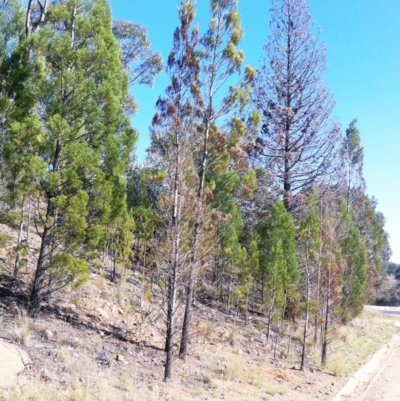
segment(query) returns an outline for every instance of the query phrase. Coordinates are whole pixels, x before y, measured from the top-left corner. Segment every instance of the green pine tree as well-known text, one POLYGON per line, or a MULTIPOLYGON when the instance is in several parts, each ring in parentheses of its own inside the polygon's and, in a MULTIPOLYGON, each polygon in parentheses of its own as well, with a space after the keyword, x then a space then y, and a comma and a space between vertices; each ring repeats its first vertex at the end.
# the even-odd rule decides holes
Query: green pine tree
POLYGON ((128 80, 123 68, 121 50, 113 33, 110 9, 106 1, 67 0, 50 5, 42 28, 31 34, 27 42, 27 48, 36 65, 36 72, 27 85, 35 92, 36 107, 25 119, 12 125, 9 143, 9 163, 19 167, 27 161, 35 167, 35 175, 32 180, 45 205, 40 217, 41 241, 36 270, 31 292, 29 310, 31 315, 37 315, 43 299, 53 291, 69 284, 79 285, 87 279, 89 271, 87 261, 93 249, 102 246, 106 240, 106 227, 119 216, 126 206, 124 174, 136 137, 123 108, 128 92, 128 80))
POLYGON ((300 276, 297 263, 296 254, 295 229, 293 220, 291 216, 287 211, 282 201, 277 201, 272 209, 262 221, 259 226, 258 232, 260 239, 259 249, 260 251, 260 268, 263 279, 263 287, 267 287, 268 294, 267 299, 268 316, 267 341, 268 341, 272 322, 275 314, 281 320, 285 314, 284 307, 287 303, 287 299, 292 297, 297 289, 297 286, 300 276))

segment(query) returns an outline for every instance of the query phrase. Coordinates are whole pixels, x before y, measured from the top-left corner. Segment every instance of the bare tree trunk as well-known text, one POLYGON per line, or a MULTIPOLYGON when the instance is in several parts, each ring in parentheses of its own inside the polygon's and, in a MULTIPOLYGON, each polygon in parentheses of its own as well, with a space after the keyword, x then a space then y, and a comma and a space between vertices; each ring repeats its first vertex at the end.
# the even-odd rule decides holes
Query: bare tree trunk
POLYGON ((262 302, 264 302, 265 296, 265 271, 263 271, 262 276, 262 290, 261 292, 262 302))
POLYGON ((273 312, 275 300, 275 281, 272 289, 271 296, 269 311, 268 317, 268 321, 266 337, 266 342, 268 345, 270 334, 270 332, 272 321, 273 312))
POLYGON ((36 23, 33 23, 32 18, 32 10, 34 2, 33 0, 29 0, 28 2, 26 14, 25 25, 25 33, 27 37, 30 37, 31 33, 36 31, 39 29, 40 25, 44 23, 48 7, 48 0, 38 0, 39 11, 40 11, 39 17, 36 23))
POLYGON ((116 283, 116 278, 117 274, 116 269, 117 255, 117 251, 115 248, 115 244, 114 242, 114 246, 111 252, 112 266, 112 282, 116 283))
POLYGON ((21 218, 18 229, 17 240, 16 251, 14 267, 14 278, 18 283, 18 278, 20 266, 20 255, 23 231, 24 231, 24 209, 25 201, 24 199, 22 204, 21 211, 21 218))
POLYGON ((29 234, 31 233, 29 233, 31 221, 31 199, 32 198, 28 197, 28 214, 27 218, 26 235, 26 240, 28 248, 29 251, 29 239, 30 241, 29 234))
MULTIPOLYGON (((189 336, 190 325, 192 317, 192 311, 193 295, 194 285, 195 281, 194 274, 190 274, 189 280, 189 284, 187 288, 185 311, 182 329, 182 335, 179 353, 180 358, 184 360, 186 359, 189 336)), ((193 267, 190 272, 193 273, 193 267)))
POLYGON ((245 313, 245 326, 249 325, 248 324, 249 316, 248 312, 249 306, 249 298, 250 288, 247 292, 246 296, 245 313))
POLYGON ((316 294, 317 304, 314 321, 314 345, 316 345, 318 341, 319 314, 320 304, 319 306, 320 296, 320 291, 321 269, 321 258, 323 245, 322 236, 322 218, 323 216, 322 211, 322 207, 321 194, 319 197, 319 234, 320 238, 319 254, 317 266, 317 283, 316 294))
MULTIPOLYGON (((167 319, 166 342, 165 344, 166 360, 164 375, 164 380, 169 381, 172 376, 173 348, 173 338, 175 327, 175 319, 176 297, 176 264, 174 263, 171 267, 168 276, 168 298, 167 319)), ((174 256, 178 256, 176 252, 174 256)))
POLYGON ((192 259, 190 269, 188 286, 187 287, 186 301, 180 348, 179 353, 180 358, 184 360, 186 359, 190 327, 192 315, 193 291, 196 279, 197 272, 199 268, 199 257, 198 253, 199 243, 200 226, 202 210, 205 181, 208 159, 208 154, 210 122, 209 119, 212 112, 212 102, 210 102, 208 113, 205 124, 204 139, 200 177, 200 182, 197 199, 198 207, 194 228, 192 250, 192 259))
POLYGON ((271 325, 272 324, 273 308, 274 300, 272 300, 270 306, 268 316, 268 321, 266 337, 266 342, 268 345, 270 335, 271 325))
POLYGON ((279 337, 279 325, 277 325, 276 330, 277 330, 274 343, 274 359, 276 359, 277 344, 279 337))
MULTIPOLYGON (((47 224, 44 228, 39 254, 34 280, 31 292, 29 306, 28 308, 30 317, 37 317, 40 310, 45 279, 45 275, 48 268, 48 260, 49 262, 52 247, 53 231, 53 226, 47 226, 47 224)), ((46 217, 48 219, 54 216, 54 207, 49 200, 46 217)))
POLYGON ((32 22, 31 18, 32 12, 33 0, 29 0, 27 7, 26 15, 25 28, 25 32, 27 37, 29 37, 31 33, 32 29, 32 22))
POLYGON ((281 317, 281 325, 280 329, 283 330, 284 323, 285 319, 285 316, 287 304, 287 295, 285 290, 285 297, 284 304, 281 317))
POLYGON ((310 290, 310 274, 309 269, 307 263, 306 264, 306 309, 304 325, 303 334, 302 350, 300 371, 304 369, 305 360, 306 348, 306 341, 308 333, 309 317, 309 312, 310 290))
POLYGON ((179 266, 180 248, 180 230, 181 198, 181 187, 180 182, 181 170, 180 155, 181 149, 178 135, 175 136, 175 148, 176 153, 175 158, 175 167, 173 187, 173 212, 171 224, 171 253, 170 264, 168 274, 167 317, 166 340, 165 344, 166 360, 164 375, 164 381, 169 381, 172 376, 173 348, 173 338, 175 330, 176 293, 176 283, 179 266))
POLYGON ((288 341, 287 356, 289 357, 291 343, 292 333, 293 324, 294 323, 290 322, 289 335, 288 341))
POLYGON ((228 289, 227 300, 227 313, 229 313, 230 309, 231 293, 232 276, 230 274, 229 277, 228 289))
POLYGON ((321 364, 324 368, 325 367, 327 359, 328 337, 329 320, 330 318, 329 313, 329 309, 330 287, 330 270, 328 270, 328 285, 326 297, 325 314, 325 321, 323 334, 322 345, 322 349, 321 364))

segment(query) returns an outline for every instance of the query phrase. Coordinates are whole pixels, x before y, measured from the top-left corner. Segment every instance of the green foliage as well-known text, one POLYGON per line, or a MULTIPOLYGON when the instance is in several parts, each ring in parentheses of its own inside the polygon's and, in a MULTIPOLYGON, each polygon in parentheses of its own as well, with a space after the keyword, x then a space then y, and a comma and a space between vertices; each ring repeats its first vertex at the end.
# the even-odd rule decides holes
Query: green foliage
POLYGON ((56 289, 60 289, 72 283, 74 288, 78 288, 84 284, 89 279, 90 273, 89 267, 86 261, 80 258, 76 258, 69 254, 58 254, 53 257, 51 269, 50 267, 49 270, 50 280, 57 280, 58 285, 56 289))
POLYGON ((39 231, 42 238, 31 301, 38 307, 40 294, 47 284, 49 291, 73 282, 83 283, 87 277, 87 266, 83 261, 92 258, 94 249, 103 250, 111 232, 114 237, 113 243, 123 260, 127 260, 127 251, 132 240, 133 223, 126 210, 126 185, 124 177, 137 135, 130 126, 125 104, 128 94, 128 78, 124 70, 121 49, 113 33, 110 7, 106 1, 69 0, 62 2, 50 3, 44 24, 26 39, 19 42, 20 60, 27 66, 24 78, 24 95, 20 92, 16 103, 20 108, 18 113, 13 114, 1 151, 7 173, 7 192, 3 192, 3 200, 11 207, 23 207, 25 199, 34 199, 46 205, 40 217, 39 231))
POLYGON ((359 174, 362 174, 362 167, 364 155, 363 153, 363 149, 361 146, 360 133, 356 125, 357 123, 357 119, 354 119, 346 130, 346 134, 343 145, 344 152, 349 164, 355 168, 359 170, 359 174))
POLYGON ((341 206, 341 211, 346 229, 346 233, 342 240, 342 250, 346 263, 346 267, 343 278, 344 288, 344 296, 342 304, 343 320, 347 321, 361 313, 366 296, 367 272, 367 250, 361 237, 360 232, 352 220, 350 215, 347 211, 346 206, 343 202, 341 206))
POLYGON ((308 263, 314 264, 318 261, 320 245, 321 245, 320 230, 320 225, 318 211, 318 198, 316 189, 315 188, 308 198, 309 212, 306 218, 301 222, 299 234, 305 251, 308 259, 308 263))
MULTIPOLYGON (((237 200, 234 195, 240 184, 240 177, 232 171, 228 171, 223 174, 214 177, 213 184, 214 189, 213 194, 213 202, 210 206, 219 213, 219 222, 217 232, 218 247, 220 250, 218 257, 218 270, 230 274, 235 284, 232 293, 232 303, 236 304, 238 300, 245 300, 252 282, 252 277, 249 271, 250 267, 247 250, 243 245, 242 235, 243 231, 243 223, 237 200)), ((253 258, 253 267, 255 262, 253 258)))
POLYGON ((1 233, 0 236, 0 248, 3 248, 10 244, 11 240, 12 242, 12 238, 11 236, 7 234, 1 233))
POLYGON ((270 301, 280 310, 283 306, 287 296, 291 297, 296 290, 300 275, 296 255, 295 229, 293 220, 290 214, 286 210, 282 201, 277 201, 270 211, 260 223, 258 231, 259 239, 260 267, 261 272, 264 276, 270 292, 270 301))

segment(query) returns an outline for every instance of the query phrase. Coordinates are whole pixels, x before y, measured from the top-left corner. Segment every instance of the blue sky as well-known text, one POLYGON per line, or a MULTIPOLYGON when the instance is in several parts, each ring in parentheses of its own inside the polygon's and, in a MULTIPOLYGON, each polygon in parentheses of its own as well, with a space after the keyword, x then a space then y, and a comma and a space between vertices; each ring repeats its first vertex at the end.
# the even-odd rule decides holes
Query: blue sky
MULTIPOLYGON (((342 123, 343 132, 353 118, 357 118, 364 152, 364 171, 368 194, 378 199, 378 209, 386 216, 386 229, 390 234, 393 253, 392 261, 400 264, 400 213, 398 204, 400 200, 400 100, 400 0, 339 0, 331 1, 309 0, 310 11, 317 28, 322 27, 322 39, 326 44, 328 52, 328 68, 324 77, 336 100, 336 106, 331 116, 342 123)), ((171 48, 173 30, 178 25, 177 12, 178 0, 110 0, 114 18, 131 20, 147 27, 153 50, 159 51, 165 60, 171 48)), ((269 16, 270 0, 239 0, 239 9, 245 34, 241 46, 246 56, 246 63, 258 66, 263 55, 262 46, 266 43, 269 30, 269 16)), ((168 82, 165 77, 159 76, 153 88, 137 87, 131 88, 140 108, 132 123, 141 132, 136 154, 143 158, 144 150, 149 144, 148 131, 157 98, 164 90, 168 82)), ((198 0, 198 16, 201 33, 207 29, 209 0, 198 0)))

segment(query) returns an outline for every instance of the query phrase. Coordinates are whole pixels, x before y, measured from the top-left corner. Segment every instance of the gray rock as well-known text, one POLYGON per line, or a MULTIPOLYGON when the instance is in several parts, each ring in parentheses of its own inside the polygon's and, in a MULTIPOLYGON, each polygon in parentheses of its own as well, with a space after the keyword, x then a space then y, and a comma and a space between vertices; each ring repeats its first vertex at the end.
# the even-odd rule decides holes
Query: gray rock
POLYGON ((44 330, 42 334, 43 338, 47 340, 51 340, 53 337, 53 333, 49 329, 45 329, 47 330, 44 330))
POLYGON ((109 317, 106 311, 105 311, 101 308, 100 307, 96 307, 95 310, 96 312, 100 314, 103 318, 108 319, 109 317))

